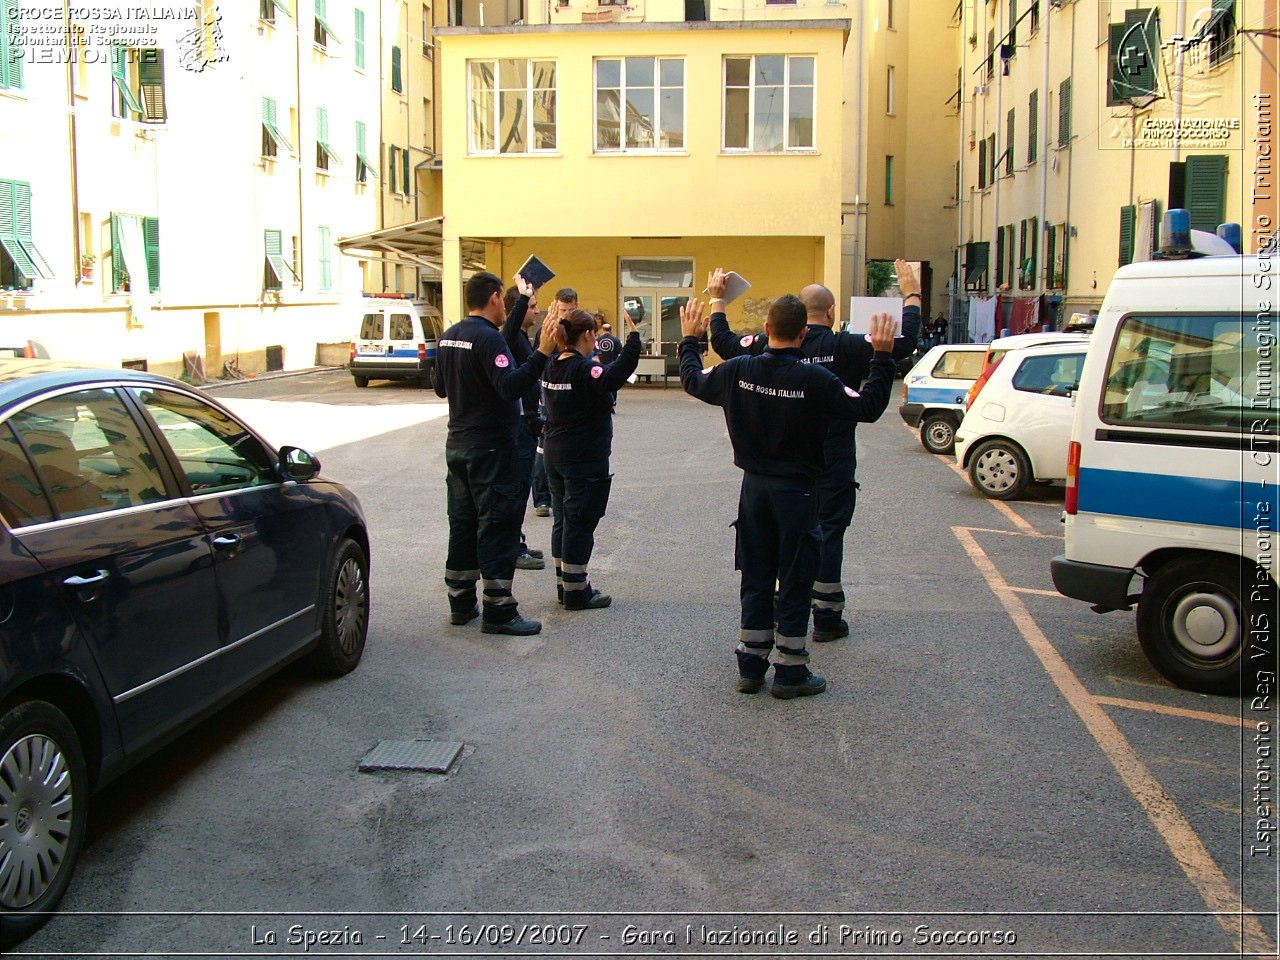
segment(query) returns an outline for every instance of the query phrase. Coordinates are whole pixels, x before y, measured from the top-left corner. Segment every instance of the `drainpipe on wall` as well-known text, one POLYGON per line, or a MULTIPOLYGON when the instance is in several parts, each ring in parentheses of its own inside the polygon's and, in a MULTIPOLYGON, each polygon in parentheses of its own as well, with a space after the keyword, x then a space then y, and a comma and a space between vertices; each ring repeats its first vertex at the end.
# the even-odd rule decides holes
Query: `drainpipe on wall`
POLYGON ((73 223, 73 265, 75 272, 75 283, 79 283, 81 271, 80 263, 83 252, 80 233, 80 213, 78 191, 78 165, 75 73, 79 58, 79 52, 73 41, 69 0, 63 0, 63 13, 66 42, 69 54, 67 58, 68 98, 68 131, 70 155, 70 192, 73 223))
POLYGON ((1044 92, 1045 114, 1037 132, 1041 170, 1038 227, 1038 236, 1033 239, 1033 249, 1036 254, 1037 273, 1034 290, 1037 296, 1044 294, 1047 287, 1042 280, 1046 266, 1052 278, 1053 265, 1045 262, 1047 247, 1045 240, 1047 226, 1047 186, 1049 169, 1049 142, 1048 133, 1050 118, 1048 109, 1049 97, 1049 81, 1050 33, 1052 18, 1052 9, 1046 9, 1043 19, 1042 37, 1044 53, 1043 57, 1042 88, 1044 92))
MULTIPOLYGON (((992 219, 993 227, 991 243, 991 253, 998 255, 1002 253, 998 239, 1000 228, 999 214, 1000 176, 996 158, 989 158, 992 168, 991 184, 992 188, 992 219)), ((992 75, 996 84, 993 128, 997 135, 995 142, 1003 143, 1004 137, 999 135, 1003 120, 1002 105, 1003 78, 1004 74, 1003 65, 999 70, 995 66, 995 60, 1000 47, 996 47, 990 52, 992 75)), ((989 296, 995 296, 999 269, 989 269, 988 289, 989 296)), ((997 4, 996 37, 1003 37, 1000 24, 1003 14, 1002 5, 997 4)), ((996 315, 993 338, 999 336, 1003 326, 1003 317, 996 315)), ((1006 150, 1011 149, 1012 145, 1008 143, 1006 150)))
POLYGON ((302 88, 301 84, 302 34, 299 21, 300 9, 295 5, 294 12, 295 48, 295 101, 298 106, 298 144, 299 160, 297 176, 297 228, 298 232, 297 263, 297 273, 296 278, 301 289, 304 280, 305 246, 303 196, 305 153, 302 143, 302 132, 304 120, 301 92, 302 88))

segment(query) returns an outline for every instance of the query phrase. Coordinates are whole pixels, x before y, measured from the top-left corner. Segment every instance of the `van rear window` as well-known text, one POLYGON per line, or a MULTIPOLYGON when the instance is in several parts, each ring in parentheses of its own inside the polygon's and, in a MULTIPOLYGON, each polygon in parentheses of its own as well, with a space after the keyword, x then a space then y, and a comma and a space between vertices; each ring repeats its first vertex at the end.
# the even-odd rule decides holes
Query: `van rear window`
POLYGON ((390 330, 389 339, 395 341, 412 341, 416 339, 414 328, 411 315, 402 313, 391 314, 390 321, 390 330))
POLYGON ((1239 316, 1188 316, 1132 315, 1121 320, 1109 361, 1100 412, 1105 423, 1245 432, 1254 421, 1266 421, 1274 431, 1277 413, 1269 402, 1253 406, 1260 394, 1274 395, 1272 346, 1261 349, 1257 333, 1249 322, 1239 316))
POLYGON ((936 378, 971 380, 976 380, 983 368, 984 362, 984 353, 980 351, 972 351, 951 350, 944 353, 932 370, 931 375, 936 378))
POLYGON ((369 313, 364 315, 361 326, 359 338, 363 340, 381 340, 383 337, 383 326, 382 315, 379 313, 369 313))

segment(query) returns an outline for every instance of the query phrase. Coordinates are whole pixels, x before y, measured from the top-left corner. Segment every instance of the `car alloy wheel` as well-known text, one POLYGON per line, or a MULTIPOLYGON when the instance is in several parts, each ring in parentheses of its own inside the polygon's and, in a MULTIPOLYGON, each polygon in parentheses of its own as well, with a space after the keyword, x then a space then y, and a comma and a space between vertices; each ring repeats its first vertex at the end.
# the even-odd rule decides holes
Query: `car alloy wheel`
POLYGON ((973 453, 969 469, 970 478, 974 486, 985 496, 995 499, 1014 499, 1021 495, 1030 481, 1030 468, 1025 456, 1017 446, 1006 441, 995 440, 982 443, 973 453))
POLYGON ((321 599, 321 638, 311 658, 313 665, 322 672, 336 676, 351 672, 361 659, 367 635, 370 607, 368 562, 362 548, 352 540, 344 540, 339 547, 321 599))
POLYGON ((81 747, 74 727, 59 710, 44 701, 24 701, 0 717, 0 840, 0 925, 6 940, 23 938, 44 923, 44 913, 54 908, 67 886, 83 839, 88 803, 88 777, 81 747))

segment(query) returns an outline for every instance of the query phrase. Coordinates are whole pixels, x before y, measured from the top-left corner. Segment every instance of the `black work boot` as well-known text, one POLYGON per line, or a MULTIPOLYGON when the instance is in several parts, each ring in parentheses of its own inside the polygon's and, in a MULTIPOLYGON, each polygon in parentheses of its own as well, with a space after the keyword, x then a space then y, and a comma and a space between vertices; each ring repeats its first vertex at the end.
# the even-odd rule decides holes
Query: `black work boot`
POLYGON ((772 695, 777 698, 787 699, 818 694, 826 689, 826 678, 812 673, 806 665, 788 665, 774 664, 774 678, 771 688, 772 695))
POLYGON ((611 603, 611 596, 589 586, 584 590, 578 590, 564 591, 564 609, 569 610, 576 610, 599 609, 607 608, 611 603))
POLYGON ((753 694, 761 689, 770 663, 766 657, 740 651, 735 651, 740 675, 737 688, 740 693, 753 694))
POLYGON ((525 618, 518 614, 505 622, 491 622, 487 620, 482 623, 482 632, 488 634, 496 634, 520 636, 528 636, 538 634, 541 629, 540 621, 525 618))
POLYGON ((480 610, 478 605, 473 604, 470 609, 452 609, 450 616, 450 623, 454 625, 464 625, 470 622, 480 615, 480 610))
POLYGON ((818 642, 829 642, 849 636, 849 625, 844 619, 838 616, 827 618, 820 618, 816 611, 813 618, 813 641, 818 642))

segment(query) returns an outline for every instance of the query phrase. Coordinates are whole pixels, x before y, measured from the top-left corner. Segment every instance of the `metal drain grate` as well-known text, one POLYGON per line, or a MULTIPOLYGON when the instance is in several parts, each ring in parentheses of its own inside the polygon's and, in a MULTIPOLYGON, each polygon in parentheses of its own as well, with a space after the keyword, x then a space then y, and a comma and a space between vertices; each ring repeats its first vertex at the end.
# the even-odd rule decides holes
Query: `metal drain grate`
POLYGON ((437 773, 446 773, 461 753, 464 747, 463 743, 427 740, 382 741, 369 752, 359 763, 358 770, 362 772, 385 770, 398 770, 437 773))

